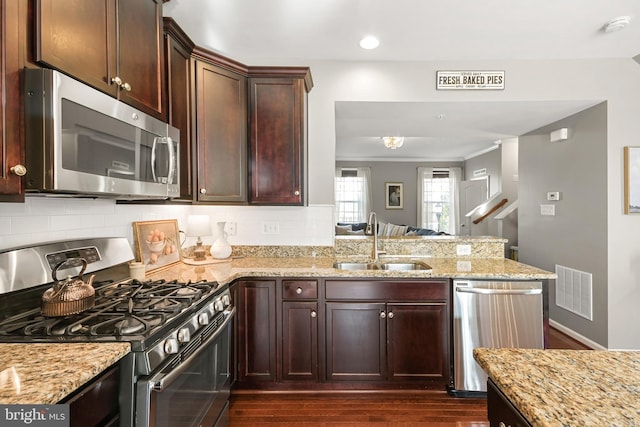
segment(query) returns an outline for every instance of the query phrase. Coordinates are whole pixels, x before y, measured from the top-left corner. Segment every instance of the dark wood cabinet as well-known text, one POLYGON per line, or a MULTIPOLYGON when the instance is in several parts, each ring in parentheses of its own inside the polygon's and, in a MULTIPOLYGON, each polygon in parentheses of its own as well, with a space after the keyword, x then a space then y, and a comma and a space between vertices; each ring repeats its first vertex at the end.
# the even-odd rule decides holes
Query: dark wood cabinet
POLYGON ((282 380, 287 381, 319 381, 319 368, 318 327, 319 323, 318 302, 318 280, 282 280, 282 314, 281 318, 282 352, 281 364, 282 380))
POLYGON ((531 425, 511 402, 502 392, 493 381, 489 380, 487 386, 487 397, 488 417, 491 427, 531 427, 531 425))
POLYGON ((242 74, 202 58, 197 58, 196 63, 196 75, 195 79, 196 95, 196 109, 197 183, 196 200, 202 202, 246 203, 247 198, 247 79, 242 74))
POLYGON ((117 364, 109 368, 78 390, 74 392, 60 403, 69 404, 70 427, 83 427, 114 426, 118 425, 120 413, 119 402, 119 368, 117 364))
POLYGON ((276 280, 243 280, 238 282, 238 315, 237 322, 239 382, 275 382, 277 377, 276 362, 276 347, 277 343, 276 326, 276 280))
POLYGON ((446 301, 432 303, 396 303, 387 305, 387 336, 388 378, 392 381, 437 381, 444 382, 448 381, 449 363, 448 338, 448 314, 446 301))
POLYGON ((327 379, 331 381, 384 381, 387 376, 385 303, 326 302, 326 371, 327 379))
POLYGON ((167 110, 169 124, 180 130, 180 199, 193 200, 194 196, 194 186, 193 173, 194 155, 192 135, 192 68, 191 53, 195 45, 190 39, 171 18, 164 18, 167 95, 167 110))
POLYGON ((250 167, 250 195, 249 200, 251 204, 290 205, 302 205, 306 203, 305 188, 305 156, 307 133, 307 94, 313 85, 308 68, 281 68, 277 69, 261 68, 250 68, 249 89, 250 167))
POLYGON ((431 383, 445 386, 449 378, 450 351, 449 330, 449 283, 445 280, 399 280, 395 281, 375 280, 328 280, 326 282, 326 325, 327 379, 332 380, 407 382, 431 383))
POLYGON ((164 120, 166 116, 163 94, 165 90, 164 81, 164 63, 162 7, 162 0, 141 0, 137 1, 111 0, 90 1, 86 0, 35 0, 36 27, 35 40, 35 58, 38 62, 60 70, 147 113, 164 120))
POLYGON ((7 201, 24 201, 24 180, 22 176, 27 172, 24 168, 24 145, 22 127, 20 99, 20 69, 21 71, 19 24, 21 22, 19 8, 20 2, 13 0, 0 0, 0 29, 2 36, 0 40, 0 93, 3 101, 0 106, 0 200, 7 201))

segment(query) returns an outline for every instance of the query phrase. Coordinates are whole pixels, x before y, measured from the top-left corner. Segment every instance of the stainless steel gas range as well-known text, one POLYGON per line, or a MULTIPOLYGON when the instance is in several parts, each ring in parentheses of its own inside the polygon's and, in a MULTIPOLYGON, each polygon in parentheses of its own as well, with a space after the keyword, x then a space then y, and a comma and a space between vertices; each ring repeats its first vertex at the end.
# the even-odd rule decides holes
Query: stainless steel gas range
POLYGON ((101 238, 97 239, 55 242, 0 252, 0 342, 130 342, 132 353, 120 361, 120 425, 128 427, 193 426, 222 426, 228 424, 228 400, 233 371, 230 358, 232 334, 235 311, 228 287, 215 282, 145 281, 131 280, 128 275, 128 262, 134 258, 128 241, 123 238, 101 238), (89 274, 93 276, 89 282, 95 291, 90 300, 90 307, 83 307, 78 314, 44 315, 43 293, 58 295, 73 282, 80 283, 89 274), (57 281, 56 277, 67 277, 66 281, 57 281))

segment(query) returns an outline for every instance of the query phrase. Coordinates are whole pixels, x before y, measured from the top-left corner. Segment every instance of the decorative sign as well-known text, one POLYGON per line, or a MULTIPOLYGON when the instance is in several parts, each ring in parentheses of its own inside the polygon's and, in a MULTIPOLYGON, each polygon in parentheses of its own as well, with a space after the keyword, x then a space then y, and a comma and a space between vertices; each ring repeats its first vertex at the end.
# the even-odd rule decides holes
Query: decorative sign
POLYGON ((437 85, 436 90, 504 90, 505 71, 437 71, 436 80, 437 85))
POLYGON ((486 175, 487 171, 486 168, 481 168, 483 169, 474 170, 473 172, 473 176, 475 177, 482 176, 486 175))

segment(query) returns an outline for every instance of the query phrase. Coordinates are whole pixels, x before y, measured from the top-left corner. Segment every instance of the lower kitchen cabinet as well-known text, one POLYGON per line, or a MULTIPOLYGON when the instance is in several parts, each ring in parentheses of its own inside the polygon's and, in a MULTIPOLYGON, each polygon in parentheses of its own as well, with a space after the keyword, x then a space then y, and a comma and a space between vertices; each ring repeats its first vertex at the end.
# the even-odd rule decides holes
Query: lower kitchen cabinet
POLYGON ((521 414, 504 394, 500 390, 493 381, 489 380, 487 386, 487 395, 488 417, 491 426, 529 427, 531 427, 531 425, 521 414))
POLYGON ((276 325, 276 280, 243 280, 238 282, 238 317, 237 326, 238 348, 238 382, 254 382, 276 381, 276 348, 277 344, 276 325))
POLYGON ((314 301, 283 301, 282 306, 282 380, 309 381, 315 381, 319 380, 318 369, 318 303, 314 301))
POLYGON ((450 308, 450 284, 448 280, 315 279, 275 279, 243 280, 238 282, 238 319, 239 387, 285 389, 289 387, 315 389, 347 388, 357 385, 369 384, 371 388, 445 388, 450 376, 450 308))
POLYGON ((327 379, 331 381, 381 381, 386 379, 386 336, 385 303, 326 302, 326 353, 327 379))

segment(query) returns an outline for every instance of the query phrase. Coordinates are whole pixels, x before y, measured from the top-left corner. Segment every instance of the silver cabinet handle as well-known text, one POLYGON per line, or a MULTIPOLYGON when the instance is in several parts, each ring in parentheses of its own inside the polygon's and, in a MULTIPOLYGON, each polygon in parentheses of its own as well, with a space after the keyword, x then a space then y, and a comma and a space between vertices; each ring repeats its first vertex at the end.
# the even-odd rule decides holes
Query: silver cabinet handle
POLYGON ((299 295, 302 294, 303 291, 301 287, 298 287, 295 292, 299 295))
POLYGON ((200 190, 200 194, 204 194, 203 195, 207 193, 207 192, 206 188, 201 188, 200 190))
POLYGON ((311 315, 312 318, 315 318, 317 316, 317 312, 314 310, 312 310, 310 315, 311 315))
POLYGON ((299 190, 295 190, 297 191, 294 191, 294 195, 296 196, 300 195, 300 191, 299 190))
POLYGON ((388 318, 391 319, 395 316, 394 315, 393 312, 389 312, 388 314, 388 318))
POLYGON ((122 89, 128 92, 132 91, 131 90, 131 87, 129 83, 125 82, 119 87, 122 89))
POLYGON ((386 314, 384 311, 380 313, 380 318, 384 319, 385 317, 386 319, 386 314))
POLYGON ((24 165, 18 164, 10 168, 10 171, 14 174, 18 176, 23 176, 27 173, 27 169, 24 165))
POLYGON ((120 77, 116 76, 111 79, 111 82, 115 84, 119 87, 121 87, 122 83, 122 81, 120 77))

